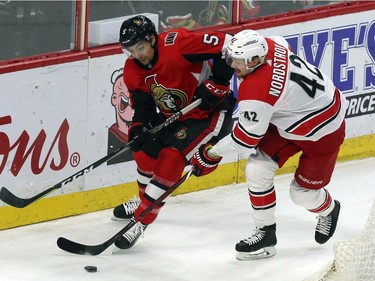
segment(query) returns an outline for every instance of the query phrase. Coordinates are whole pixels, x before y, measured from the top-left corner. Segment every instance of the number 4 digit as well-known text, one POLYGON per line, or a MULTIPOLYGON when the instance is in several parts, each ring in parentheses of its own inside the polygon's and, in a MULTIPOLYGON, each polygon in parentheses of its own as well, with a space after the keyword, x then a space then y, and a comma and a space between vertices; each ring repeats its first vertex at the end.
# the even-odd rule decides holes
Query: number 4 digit
POLYGON ((310 79, 304 76, 297 73, 292 72, 290 76, 290 79, 300 85, 311 98, 314 98, 317 89, 324 91, 325 87, 319 83, 318 84, 316 79, 310 79))
POLYGON ((257 118, 257 113, 255 112, 250 112, 246 111, 245 113, 244 111, 244 117, 250 121, 253 122, 259 122, 259 120, 257 118))
MULTIPOLYGON (((290 79, 295 82, 302 87, 309 97, 314 98, 316 93, 316 89, 324 91, 325 88, 324 85, 318 83, 316 79, 313 78, 311 79, 303 75, 293 72, 291 72, 290 79)), ((304 60, 293 54, 289 57, 292 64, 301 69, 302 69, 302 65, 312 74, 316 77, 324 81, 324 79, 319 69, 317 68, 313 68, 313 69, 308 66, 304 60)))

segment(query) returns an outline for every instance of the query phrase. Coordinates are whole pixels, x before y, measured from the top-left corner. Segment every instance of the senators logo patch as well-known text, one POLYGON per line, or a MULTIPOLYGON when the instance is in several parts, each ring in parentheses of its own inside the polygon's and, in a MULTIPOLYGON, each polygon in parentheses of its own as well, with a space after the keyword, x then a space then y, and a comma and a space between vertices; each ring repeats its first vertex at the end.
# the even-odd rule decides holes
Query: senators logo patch
POLYGON ((180 110, 186 106, 188 101, 187 95, 184 92, 177 89, 166 88, 166 87, 156 81, 156 75, 153 75, 146 78, 146 83, 150 88, 154 99, 158 107, 163 114, 168 115, 172 115, 180 110))
POLYGON ((185 127, 183 128, 181 128, 175 135, 176 138, 179 139, 185 139, 187 135, 187 128, 185 127))

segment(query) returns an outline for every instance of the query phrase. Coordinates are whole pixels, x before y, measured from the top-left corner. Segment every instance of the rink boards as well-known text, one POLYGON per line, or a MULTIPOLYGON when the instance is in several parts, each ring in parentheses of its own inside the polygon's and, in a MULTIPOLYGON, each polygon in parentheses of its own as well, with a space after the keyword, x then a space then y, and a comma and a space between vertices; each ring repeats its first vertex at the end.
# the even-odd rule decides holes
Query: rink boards
MULTIPOLYGON (((118 144, 117 137, 127 130, 119 120, 129 118, 121 105, 121 93, 123 89, 118 79, 122 74, 125 54, 115 52, 109 55, 93 57, 89 54, 66 59, 62 63, 0 74, 2 109, 0 120, 1 163, 0 168, 1 186, 5 186, 20 197, 30 197, 66 178, 108 154, 118 144)), ((321 68, 335 83, 345 95, 349 102, 346 119, 347 123, 347 136, 339 155, 339 161, 343 161, 375 156, 374 142, 375 122, 375 22, 373 18, 373 10, 328 17, 274 27, 258 28, 265 35, 283 35, 289 42, 296 54, 321 68)), ((125 157, 112 163, 104 164, 73 181, 24 209, 17 209, 0 202, 0 229, 4 229, 113 207, 136 193, 136 177, 134 161, 125 157)), ((191 177, 175 194, 185 193, 227 184, 244 181, 243 166, 248 155, 236 154, 227 154, 217 171, 210 175, 200 178, 191 177)), ((298 160, 298 155, 286 163, 278 173, 293 172, 298 160)), ((238 82, 235 77, 232 82, 232 87, 236 94, 238 82)))

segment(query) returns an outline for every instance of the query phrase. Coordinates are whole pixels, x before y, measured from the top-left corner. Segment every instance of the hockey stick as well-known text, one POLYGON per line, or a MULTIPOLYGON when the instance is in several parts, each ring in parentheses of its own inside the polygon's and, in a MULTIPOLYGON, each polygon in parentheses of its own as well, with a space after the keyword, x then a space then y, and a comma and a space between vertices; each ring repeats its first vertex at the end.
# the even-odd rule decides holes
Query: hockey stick
POLYGON ((186 173, 170 188, 166 191, 155 201, 140 214, 139 217, 131 219, 129 223, 112 237, 103 243, 95 245, 86 245, 75 242, 67 239, 63 237, 59 237, 57 241, 58 247, 63 250, 74 254, 87 255, 98 255, 104 251, 115 242, 124 234, 151 211, 165 199, 184 182, 189 178, 193 170, 193 168, 186 173))
MULTIPOLYGON (((0 191, 0 199, 4 202, 14 207, 23 208, 52 192, 73 181, 74 180, 96 168, 102 164, 116 157, 121 154, 130 149, 132 141, 131 141, 118 149, 79 171, 65 179, 59 182, 53 186, 30 198, 21 198, 15 195, 11 192, 5 187, 2 187, 0 191)), ((177 120, 181 116, 189 112, 196 107, 201 103, 201 99, 197 99, 197 100, 187 106, 168 118, 166 121, 155 127, 150 130, 151 133, 155 133, 166 127, 177 120)))

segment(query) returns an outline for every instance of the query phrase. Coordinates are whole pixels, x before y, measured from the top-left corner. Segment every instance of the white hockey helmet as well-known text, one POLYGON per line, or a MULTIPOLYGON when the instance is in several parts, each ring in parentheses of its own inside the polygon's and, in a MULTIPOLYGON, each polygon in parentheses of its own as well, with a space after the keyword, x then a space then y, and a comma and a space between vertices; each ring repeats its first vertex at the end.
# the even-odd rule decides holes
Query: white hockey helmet
POLYGON ((254 30, 246 29, 234 35, 231 40, 227 48, 227 62, 230 66, 232 59, 244 59, 246 65, 249 65, 254 57, 258 57, 261 59, 261 63, 263 63, 266 56, 268 52, 268 45, 264 37, 254 30))

